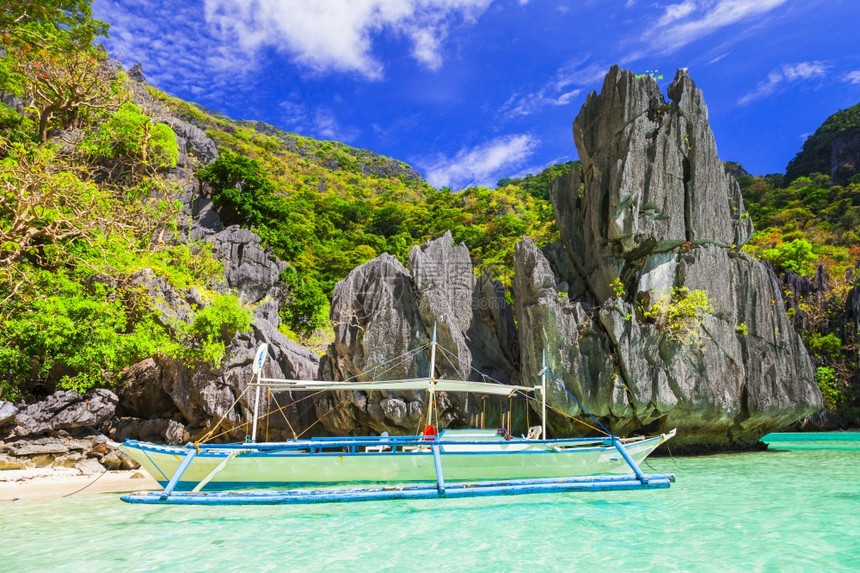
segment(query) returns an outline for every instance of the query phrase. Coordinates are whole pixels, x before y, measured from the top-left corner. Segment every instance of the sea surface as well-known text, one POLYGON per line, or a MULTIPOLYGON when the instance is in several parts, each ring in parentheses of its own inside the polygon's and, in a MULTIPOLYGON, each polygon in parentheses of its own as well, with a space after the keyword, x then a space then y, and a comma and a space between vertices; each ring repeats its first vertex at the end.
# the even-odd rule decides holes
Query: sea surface
POLYGON ((649 459, 647 472, 676 473, 677 481, 668 490, 527 495, 513 497, 371 502, 305 506, 229 507, 148 506, 123 504, 116 494, 73 497, 52 502, 0 502, 0 571, 351 571, 677 571, 860 571, 860 433, 822 434, 772 434, 764 439, 771 444, 769 452, 649 459))

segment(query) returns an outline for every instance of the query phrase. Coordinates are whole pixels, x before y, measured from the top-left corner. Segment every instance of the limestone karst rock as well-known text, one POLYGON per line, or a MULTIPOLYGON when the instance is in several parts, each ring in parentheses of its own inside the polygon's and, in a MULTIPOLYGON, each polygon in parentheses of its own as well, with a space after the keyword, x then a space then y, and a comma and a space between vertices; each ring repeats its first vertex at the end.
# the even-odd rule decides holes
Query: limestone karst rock
MULTIPOLYGON (((551 191, 562 242, 541 250, 525 240, 515 252, 515 290, 522 357, 522 380, 534 380, 540 367, 540 352, 546 349, 548 363, 561 380, 549 392, 553 405, 574 416, 581 413, 566 391, 573 393, 617 432, 679 430, 674 446, 696 448, 740 448, 751 446, 767 431, 780 428, 822 407, 809 357, 786 315, 776 278, 769 268, 738 251, 753 232, 735 179, 726 174, 718 157, 702 95, 684 70, 679 71, 668 90, 670 101, 665 101, 654 79, 612 67, 599 94, 590 94, 574 124, 574 136, 583 168, 555 182, 551 191), (706 291, 712 310, 701 317, 697 341, 687 344, 672 339, 644 317, 642 310, 680 287, 706 291)), ((567 417, 552 420, 556 434, 570 433, 574 427, 567 417)))
MULTIPOLYGON (((436 375, 440 377, 480 379, 479 371, 501 382, 514 384, 518 379, 518 352, 512 311, 505 301, 501 287, 484 275, 476 280, 468 251, 464 245, 454 246, 451 233, 446 234, 422 247, 414 247, 409 255, 410 270, 403 266, 395 257, 385 254, 355 269, 335 287, 331 312, 335 328, 335 340, 330 346, 321 371, 321 378, 344 380, 393 379, 426 376, 429 368, 429 349, 423 348, 430 341, 434 321, 441 350, 437 353, 436 375), (404 361, 396 358, 408 354, 404 361)), ((390 431, 415 433, 424 419, 423 391, 402 395, 386 392, 337 392, 319 401, 317 409, 325 428, 331 432, 358 433, 390 431)), ((439 393, 439 424, 443 427, 471 422, 481 407, 481 397, 439 393)))

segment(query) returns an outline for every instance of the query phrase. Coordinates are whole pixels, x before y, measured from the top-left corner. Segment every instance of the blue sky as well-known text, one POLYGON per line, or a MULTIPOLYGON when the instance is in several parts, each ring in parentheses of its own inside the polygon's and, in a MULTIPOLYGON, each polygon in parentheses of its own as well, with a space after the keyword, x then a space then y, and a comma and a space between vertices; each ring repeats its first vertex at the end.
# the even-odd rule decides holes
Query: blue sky
POLYGON ((686 67, 704 93, 721 159, 737 161, 754 174, 781 172, 808 136, 832 113, 860 102, 860 2, 850 0, 380 0, 94 0, 94 15, 112 24, 108 49, 127 66, 141 61, 148 82, 178 97, 196 102, 234 118, 261 120, 288 131, 322 139, 334 139, 406 161, 417 168, 433 185, 459 189, 474 184, 494 185, 502 177, 535 173, 551 164, 577 158, 570 127, 589 91, 599 90, 606 71, 615 63, 640 73, 657 70, 664 93, 677 68, 686 67))

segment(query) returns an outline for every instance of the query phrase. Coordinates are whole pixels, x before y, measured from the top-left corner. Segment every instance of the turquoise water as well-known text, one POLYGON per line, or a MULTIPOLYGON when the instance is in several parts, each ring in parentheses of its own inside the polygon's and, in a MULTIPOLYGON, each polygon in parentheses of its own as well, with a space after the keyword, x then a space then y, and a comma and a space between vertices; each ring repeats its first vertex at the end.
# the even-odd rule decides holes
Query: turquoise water
POLYGON ((821 571, 860 570, 860 433, 772 435, 771 452, 650 460, 648 471, 676 473, 677 481, 669 490, 533 495, 515 497, 375 502, 289 507, 196 507, 128 505, 112 494, 71 498, 43 503, 0 503, 0 571, 353 571, 443 570, 448 571, 567 571, 574 570, 821 571))

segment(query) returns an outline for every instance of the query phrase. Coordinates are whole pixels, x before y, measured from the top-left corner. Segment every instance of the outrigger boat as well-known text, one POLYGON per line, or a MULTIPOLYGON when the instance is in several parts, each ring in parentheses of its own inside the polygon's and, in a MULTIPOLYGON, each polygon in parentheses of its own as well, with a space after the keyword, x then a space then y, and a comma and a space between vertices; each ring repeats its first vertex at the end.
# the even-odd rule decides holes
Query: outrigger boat
POLYGON ((430 345, 430 374, 427 378, 374 382, 339 382, 276 379, 261 377, 267 350, 265 343, 258 350, 253 364, 255 396, 252 429, 247 442, 227 444, 189 444, 185 446, 168 446, 128 439, 119 447, 139 463, 165 489, 124 495, 122 499, 130 503, 215 505, 301 503, 412 498, 457 497, 565 491, 592 491, 667 488, 674 478, 672 474, 645 475, 638 466, 655 448, 675 435, 675 430, 655 437, 623 439, 606 431, 606 437, 587 438, 541 439, 546 436, 546 377, 551 374, 544 361, 539 388, 496 383, 435 378, 436 326, 430 345), (528 435, 517 439, 500 430, 443 430, 438 435, 430 424, 421 435, 317 438, 257 443, 256 438, 261 388, 265 387, 302 391, 348 390, 353 391, 428 391, 428 421, 432 420, 434 392, 465 392, 504 396, 540 390, 543 424, 530 428, 528 435))

